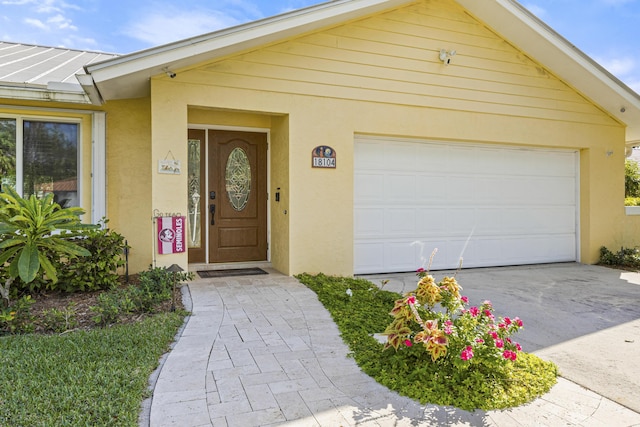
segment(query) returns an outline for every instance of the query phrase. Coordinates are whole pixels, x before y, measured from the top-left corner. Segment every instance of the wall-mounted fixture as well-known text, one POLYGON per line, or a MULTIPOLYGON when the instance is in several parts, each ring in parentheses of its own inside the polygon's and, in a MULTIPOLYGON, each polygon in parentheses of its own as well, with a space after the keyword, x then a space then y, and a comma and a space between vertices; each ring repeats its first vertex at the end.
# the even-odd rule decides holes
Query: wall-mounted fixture
POLYGON ((439 58, 444 64, 445 65, 449 65, 451 61, 452 57, 456 55, 456 51, 454 50, 448 51, 445 49, 441 49, 440 53, 439 54, 439 58))
POLYGON ((172 78, 172 79, 176 77, 176 73, 170 70, 166 67, 162 69, 168 77, 172 78))

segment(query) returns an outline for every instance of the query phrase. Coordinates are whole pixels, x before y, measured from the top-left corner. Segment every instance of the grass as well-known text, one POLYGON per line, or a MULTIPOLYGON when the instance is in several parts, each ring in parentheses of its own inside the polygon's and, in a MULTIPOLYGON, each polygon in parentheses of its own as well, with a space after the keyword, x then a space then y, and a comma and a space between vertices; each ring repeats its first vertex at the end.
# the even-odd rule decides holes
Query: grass
POLYGON ((424 351, 415 346, 396 353, 393 349, 383 350, 383 346, 372 335, 383 332, 392 319, 389 313, 394 305, 394 301, 400 298, 399 294, 382 290, 367 280, 303 274, 296 277, 316 293, 319 299, 328 310, 341 331, 341 335, 351 350, 351 354, 362 370, 390 389, 426 404, 450 405, 469 410, 480 409, 487 410, 508 408, 526 403, 547 392, 556 383, 557 369, 553 363, 544 361, 531 354, 520 353, 517 361, 504 370, 489 375, 470 369, 466 371, 453 370, 438 364, 424 361, 424 351), (347 294, 347 289, 351 289, 352 297, 347 294))
POLYGON ((148 394, 148 380, 162 354, 167 351, 178 329, 183 322, 185 313, 174 312, 157 314, 134 323, 57 335, 23 335, 0 337, 0 425, 18 427, 25 426, 137 426, 141 403, 148 394))

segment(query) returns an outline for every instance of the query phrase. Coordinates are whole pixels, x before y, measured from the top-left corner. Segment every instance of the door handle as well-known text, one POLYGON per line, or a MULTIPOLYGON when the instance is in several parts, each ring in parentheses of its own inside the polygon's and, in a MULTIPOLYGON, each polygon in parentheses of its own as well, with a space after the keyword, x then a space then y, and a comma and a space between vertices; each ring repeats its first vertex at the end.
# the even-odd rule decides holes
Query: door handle
POLYGON ((211 204, 209 207, 210 212, 211 216, 210 224, 213 225, 215 225, 215 214, 216 206, 215 204, 211 204))

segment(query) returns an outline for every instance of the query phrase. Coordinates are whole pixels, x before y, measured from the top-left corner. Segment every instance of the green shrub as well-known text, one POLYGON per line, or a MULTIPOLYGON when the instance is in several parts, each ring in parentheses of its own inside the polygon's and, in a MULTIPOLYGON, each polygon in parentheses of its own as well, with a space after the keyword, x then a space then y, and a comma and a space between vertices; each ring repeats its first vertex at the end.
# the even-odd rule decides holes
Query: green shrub
POLYGON ((0 334, 9 334, 30 333, 34 331, 33 317, 30 312, 31 306, 35 303, 30 296, 23 296, 22 298, 15 300, 8 305, 3 305, 2 309, 0 309, 0 334))
POLYGON ((637 162, 630 159, 625 159, 625 197, 640 197, 640 168, 637 162))
POLYGON ((431 357, 425 358, 426 351, 419 345, 406 346, 397 352, 383 349, 383 345, 374 338, 374 334, 379 333, 388 326, 390 312, 401 295, 381 290, 367 280, 303 274, 296 277, 317 294, 318 298, 330 312, 354 358, 362 370, 390 389, 421 402, 442 405, 451 405, 464 409, 500 409, 524 404, 547 392, 556 383, 557 369, 553 363, 543 361, 533 355, 521 352, 513 363, 498 363, 498 368, 493 369, 490 375, 476 369, 443 369, 442 363, 433 363, 431 357))
POLYGON ((43 328, 47 331, 59 333, 65 332, 74 329, 79 325, 76 316, 76 304, 72 302, 63 309, 54 308, 43 311, 43 316, 41 320, 43 328))
POLYGON ((59 276, 60 283, 57 289, 67 292, 90 291, 114 288, 118 285, 119 281, 118 269, 126 264, 123 257, 126 248, 124 236, 123 236, 105 227, 109 220, 103 219, 104 228, 84 232, 82 238, 74 240, 77 245, 87 250, 90 254, 89 256, 70 259, 63 263, 63 267, 59 276))
POLYGON ((625 206, 640 206, 640 197, 626 197, 625 200, 625 206))
POLYGON ((33 281, 38 274, 43 274, 53 283, 57 282, 57 271, 48 255, 52 252, 60 257, 69 256, 87 256, 90 252, 71 241, 82 232, 98 226, 81 223, 80 217, 85 211, 77 207, 63 208, 53 201, 53 192, 40 199, 33 195, 24 199, 8 185, 0 195, 0 264, 1 269, 8 263, 8 275, 14 279, 18 277, 27 284, 33 281))
POLYGON ((172 298, 175 283, 193 279, 193 273, 181 272, 172 272, 163 267, 150 267, 148 271, 140 272, 138 284, 133 284, 122 289, 115 289, 100 295, 95 306, 89 308, 95 315, 92 320, 97 324, 102 326, 118 322, 120 316, 135 313, 153 313, 157 305, 172 298))
POLYGON ((116 322, 121 312, 120 293, 118 292, 110 291, 99 295, 97 299, 97 305, 90 307, 90 310, 96 315, 91 319, 98 325, 104 326, 116 322))
POLYGON ((618 252, 614 253, 604 246, 600 248, 600 256, 599 265, 615 266, 627 268, 640 269, 640 251, 636 248, 626 248, 622 247, 618 252))

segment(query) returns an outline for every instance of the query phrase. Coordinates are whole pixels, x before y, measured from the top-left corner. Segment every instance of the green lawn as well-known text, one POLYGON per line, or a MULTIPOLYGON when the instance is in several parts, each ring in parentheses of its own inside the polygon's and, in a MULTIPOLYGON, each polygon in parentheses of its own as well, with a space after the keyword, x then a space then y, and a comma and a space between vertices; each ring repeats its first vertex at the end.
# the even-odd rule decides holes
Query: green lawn
POLYGON ((137 426, 142 401, 149 395, 148 386, 149 376, 157 366, 160 356, 167 351, 184 319, 185 313, 159 313, 133 324, 117 325, 89 331, 80 331, 59 335, 26 335, 0 337, 0 425, 16 427, 55 426, 137 426))

